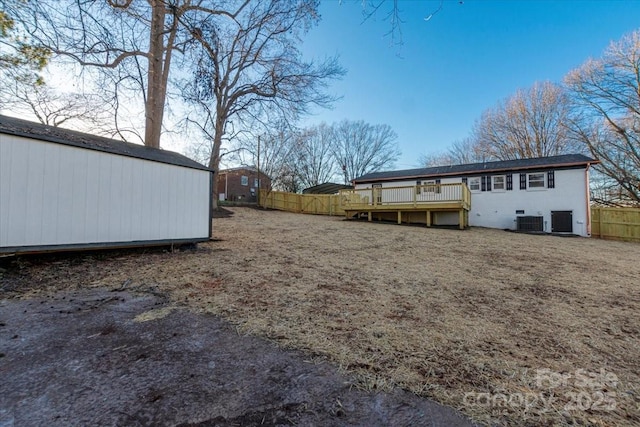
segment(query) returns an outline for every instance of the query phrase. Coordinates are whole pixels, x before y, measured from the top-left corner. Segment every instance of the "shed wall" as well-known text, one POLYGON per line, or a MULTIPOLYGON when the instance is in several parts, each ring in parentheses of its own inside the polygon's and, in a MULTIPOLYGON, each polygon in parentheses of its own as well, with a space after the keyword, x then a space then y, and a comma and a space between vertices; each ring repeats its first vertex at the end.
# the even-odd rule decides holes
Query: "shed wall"
POLYGON ((0 250, 11 247, 117 243, 143 241, 201 239, 209 237, 209 212, 210 172, 79 148, 4 134, 0 134, 0 250))

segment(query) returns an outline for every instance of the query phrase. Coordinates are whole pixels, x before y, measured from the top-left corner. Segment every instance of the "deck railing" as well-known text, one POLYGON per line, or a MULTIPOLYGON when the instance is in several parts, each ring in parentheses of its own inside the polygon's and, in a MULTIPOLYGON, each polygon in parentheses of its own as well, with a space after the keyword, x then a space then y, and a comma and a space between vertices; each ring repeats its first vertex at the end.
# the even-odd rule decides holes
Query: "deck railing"
POLYGON ((341 208, 347 210, 381 208, 386 206, 399 205, 418 208, 440 203, 452 203, 459 202, 463 208, 469 209, 471 197, 468 187, 463 183, 456 183, 452 184, 430 184, 413 186, 391 187, 372 187, 350 190, 340 190, 340 197, 341 208))

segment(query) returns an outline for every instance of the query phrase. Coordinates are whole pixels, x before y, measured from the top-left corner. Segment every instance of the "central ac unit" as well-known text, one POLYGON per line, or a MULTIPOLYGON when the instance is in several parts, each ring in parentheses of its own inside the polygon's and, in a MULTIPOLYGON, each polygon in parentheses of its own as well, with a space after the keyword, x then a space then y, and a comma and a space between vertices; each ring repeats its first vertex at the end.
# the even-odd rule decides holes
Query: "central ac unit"
POLYGON ((543 232, 543 216, 517 216, 517 231, 532 232, 543 232))

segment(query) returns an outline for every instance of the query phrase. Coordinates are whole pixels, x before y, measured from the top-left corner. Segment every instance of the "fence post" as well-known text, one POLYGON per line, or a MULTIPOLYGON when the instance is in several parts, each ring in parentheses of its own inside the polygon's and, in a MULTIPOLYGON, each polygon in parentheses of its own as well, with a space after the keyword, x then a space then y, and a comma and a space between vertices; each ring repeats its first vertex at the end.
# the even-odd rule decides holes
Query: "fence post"
POLYGON ((600 207, 598 210, 598 236, 599 238, 603 238, 602 220, 603 216, 603 211, 600 207))

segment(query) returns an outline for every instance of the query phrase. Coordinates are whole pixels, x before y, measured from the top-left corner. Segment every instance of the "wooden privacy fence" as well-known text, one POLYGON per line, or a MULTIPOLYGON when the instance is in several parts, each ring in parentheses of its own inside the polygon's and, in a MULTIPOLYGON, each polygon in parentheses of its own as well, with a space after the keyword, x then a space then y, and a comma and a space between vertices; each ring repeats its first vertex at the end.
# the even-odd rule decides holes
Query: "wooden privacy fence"
POLYGON ((640 208, 620 208, 598 207, 591 207, 592 225, 592 237, 607 239, 631 241, 636 242, 640 242, 640 208))
POLYGON ((339 195, 302 194, 274 191, 260 190, 260 196, 259 203, 261 207, 299 213, 326 215, 345 215, 345 211, 340 206, 339 195))
MULTIPOLYGON (((620 208, 598 207, 591 207, 592 226, 591 231, 592 237, 598 238, 640 242, 640 208, 620 208)), ((327 215, 345 215, 345 211, 340 207, 340 195, 324 195, 302 194, 274 191, 260 190, 260 206, 265 208, 300 213, 327 215)))

